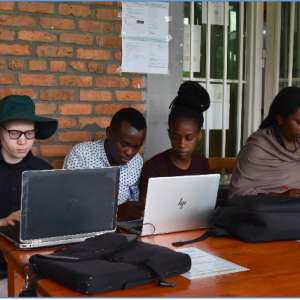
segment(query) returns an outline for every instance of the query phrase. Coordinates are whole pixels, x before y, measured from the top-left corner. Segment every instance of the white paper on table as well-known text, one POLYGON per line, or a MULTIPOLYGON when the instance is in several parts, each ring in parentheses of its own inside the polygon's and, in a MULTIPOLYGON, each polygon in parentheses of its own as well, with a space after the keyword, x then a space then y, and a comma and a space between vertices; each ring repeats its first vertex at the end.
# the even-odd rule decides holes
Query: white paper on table
POLYGON ((192 266, 189 272, 180 275, 185 277, 190 280, 200 278, 212 276, 227 274, 250 270, 233 263, 201 250, 195 247, 190 247, 188 248, 175 249, 177 252, 181 252, 190 255, 192 262, 192 266))
MULTIPOLYGON (((224 9, 225 5, 224 2, 209 2, 211 3, 210 8, 210 15, 211 25, 224 25, 224 9)), ((207 24, 207 2, 202 2, 202 24, 207 24)))
MULTIPOLYGON (((201 26, 199 25, 194 25, 193 28, 194 32, 193 49, 193 72, 200 72, 200 58, 201 38, 201 26)), ((190 63, 190 25, 184 24, 184 39, 183 60, 183 71, 189 71, 190 63)))
MULTIPOLYGON (((223 125, 223 89, 223 85, 221 84, 210 84, 209 87, 209 91, 210 99, 211 103, 209 109, 207 110, 208 120, 209 129, 221 130, 223 125)), ((228 84, 226 88, 225 109, 225 129, 229 129, 229 125, 230 103, 230 85, 228 84)), ((206 84, 205 83, 201 83, 199 84, 205 88, 206 88, 206 84)), ((205 127, 206 122, 204 121, 203 129, 205 129, 206 125, 205 127)))

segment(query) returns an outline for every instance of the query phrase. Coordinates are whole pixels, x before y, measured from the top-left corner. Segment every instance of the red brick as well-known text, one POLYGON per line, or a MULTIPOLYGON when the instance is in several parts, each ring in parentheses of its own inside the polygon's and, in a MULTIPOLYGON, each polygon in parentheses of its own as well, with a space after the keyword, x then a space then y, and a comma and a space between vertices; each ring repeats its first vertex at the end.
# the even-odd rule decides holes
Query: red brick
POLYGON ((112 93, 109 91, 101 91, 85 90, 81 90, 80 93, 80 101, 111 101, 112 99, 112 93))
POLYGON ((30 41, 49 42, 56 42, 57 38, 56 36, 47 32, 37 31, 30 31, 22 30, 18 32, 18 39, 21 40, 30 41))
POLYGON ((57 118, 58 122, 58 128, 61 129, 67 129, 74 128, 76 125, 76 120, 72 118, 57 118))
POLYGON ((106 73, 109 74, 121 74, 121 66, 118 64, 107 64, 106 69, 106 73))
POLYGON ((40 148, 40 152, 42 156, 47 157, 65 157, 68 152, 72 147, 72 145, 41 145, 40 148))
POLYGON ((106 138, 106 132, 96 132, 95 135, 95 139, 93 140, 97 140, 104 139, 106 138))
POLYGON ((60 76, 59 79, 59 85, 61 86, 65 86, 82 87, 87 87, 92 86, 92 77, 88 76, 60 76))
POLYGON ((92 139, 92 135, 90 132, 84 131, 76 131, 72 132, 59 132, 58 135, 58 142, 78 142, 91 141, 92 139))
POLYGON ((27 16, 21 15, 12 15, 0 14, 0 25, 4 26, 8 26, 27 27, 32 27, 36 26, 36 23, 35 18, 27 16))
POLYGON ((28 63, 28 69, 34 71, 42 71, 46 70, 47 66, 46 65, 46 61, 40 60, 29 60, 28 63))
POLYGON ((4 85, 8 84, 7 85, 13 84, 15 83, 14 76, 10 74, 0 74, 0 84, 6 84, 4 85))
POLYGON ((51 18, 44 17, 40 17, 40 24, 43 28, 52 29, 74 29, 75 27, 74 21, 69 19, 51 18))
POLYGON ((123 88, 129 86, 129 79, 127 78, 109 77, 99 77, 95 78, 95 85, 99 87, 111 87, 109 88, 119 87, 123 88))
POLYGON ((44 46, 37 46, 36 50, 36 54, 40 57, 72 57, 73 55, 73 48, 71 47, 66 47, 50 46, 46 46, 42 45, 44 46))
POLYGON ((47 101, 75 101, 76 99, 76 91, 64 90, 56 90, 50 89, 52 90, 41 90, 40 93, 40 100, 47 101))
POLYGON ((106 6, 110 6, 114 3, 112 2, 91 2, 94 4, 106 6))
POLYGON ((63 163, 64 163, 64 159, 57 159, 53 161, 52 160, 51 165, 52 165, 54 169, 62 169, 63 163))
POLYGON ((66 62, 64 61, 50 61, 50 68, 51 72, 66 72, 66 62))
POLYGON ((32 146, 31 150, 33 155, 36 156, 37 154, 37 150, 36 146, 32 146))
POLYGON ((8 68, 12 70, 24 70, 26 69, 25 65, 25 61, 22 59, 8 59, 8 68))
POLYGON ((0 29, 0 40, 12 41, 14 40, 15 32, 16 31, 13 31, 5 29, 0 29))
POLYGON ((103 33, 108 33, 112 32, 112 28, 110 23, 106 22, 97 22, 93 21, 79 20, 78 23, 78 28, 80 31, 93 32, 98 33, 96 34, 103 33))
POLYGON ((45 115, 52 115, 56 110, 56 105, 54 104, 35 103, 36 110, 36 114, 45 115))
POLYGON ((43 140, 35 139, 35 142, 44 143, 48 143, 48 142, 53 140, 55 136, 56 135, 52 135, 51 137, 45 140, 43 140))
POLYGON ((66 33, 61 33, 59 36, 59 41, 62 43, 72 43, 82 45, 92 45, 93 43, 93 36, 91 35, 82 34, 66 33))
POLYGON ((0 10, 13 10, 15 5, 15 2, 0 2, 0 10))
POLYGON ((89 63, 88 64, 88 68, 89 72, 94 73, 102 73, 103 71, 103 63, 91 62, 89 63))
POLYGON ((76 17, 86 17, 91 15, 91 11, 90 7, 81 5, 76 5, 60 4, 58 8, 58 11, 60 15, 72 15, 76 17))
POLYGON ((115 32, 116 34, 121 35, 122 24, 120 23, 116 23, 114 24, 115 32))
POLYGON ((36 92, 34 90, 30 89, 11 89, 13 88, 5 89, 1 88, 0 91, 0 99, 1 99, 9 95, 27 95, 32 99, 36 99, 36 92))
POLYGON ((96 39, 96 43, 98 47, 119 48, 122 49, 122 39, 119 37, 101 36, 97 36, 96 39))
POLYGON ((120 20, 121 18, 122 17, 118 14, 120 13, 121 15, 121 10, 119 9, 97 9, 96 12, 96 17, 97 19, 114 20, 120 20))
POLYGON ((116 100, 119 101, 142 101, 142 92, 134 91, 117 91, 115 92, 116 100))
POLYGON ((5 68, 5 60, 4 59, 0 59, 0 70, 4 70, 5 68))
POLYGON ((136 109, 142 113, 143 115, 144 113, 144 105, 142 104, 134 104, 136 105, 131 105, 132 108, 136 109))
POLYGON ((38 86, 55 86, 56 84, 56 76, 54 75, 41 75, 23 74, 19 74, 18 77, 19 84, 23 86, 25 85, 38 86))
POLYGON ((59 106, 59 110, 60 114, 65 115, 86 115, 91 114, 92 110, 92 105, 88 104, 63 104, 59 106))
POLYGON ((132 78, 132 88, 139 89, 143 88, 143 79, 141 78, 132 78))
POLYGON ((0 55, 25 55, 30 56, 32 51, 32 48, 29 46, 25 45, 21 45, 17 44, 11 45, 1 44, 0 51, 0 55))
POLYGON ((77 58, 80 59, 100 60, 109 60, 110 56, 110 52, 105 50, 98 50, 82 49, 78 49, 76 50, 77 54, 77 58))
POLYGON ((115 61, 116 60, 121 62, 122 58, 122 51, 116 51, 114 54, 115 61))
POLYGON ((95 124, 99 126, 101 128, 105 128, 109 126, 111 121, 111 118, 107 117, 92 118, 80 117, 79 120, 79 127, 82 128, 88 125, 92 125, 95 124))
POLYGON ((54 4, 48 3, 30 2, 19 2, 18 5, 18 10, 24 12, 40 13, 47 14, 54 14, 54 4))
POLYGON ((120 7, 122 7, 122 2, 117 2, 117 6, 120 7))
POLYGON ((95 113, 98 114, 102 114, 113 115, 118 111, 123 108, 127 108, 128 106, 129 105, 122 104, 118 105, 110 104, 100 104, 95 106, 95 113))
POLYGON ((86 72, 86 67, 84 62, 74 61, 70 62, 69 61, 69 65, 75 70, 81 72, 86 72))

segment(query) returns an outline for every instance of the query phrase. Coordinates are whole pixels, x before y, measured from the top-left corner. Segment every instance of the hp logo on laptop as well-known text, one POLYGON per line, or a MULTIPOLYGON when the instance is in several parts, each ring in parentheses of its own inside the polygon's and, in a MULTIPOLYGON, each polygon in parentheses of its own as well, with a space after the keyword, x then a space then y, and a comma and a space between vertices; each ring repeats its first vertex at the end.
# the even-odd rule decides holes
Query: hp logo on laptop
POLYGON ((183 206, 184 205, 186 204, 186 201, 182 201, 183 198, 181 198, 178 204, 180 207, 181 210, 183 206))

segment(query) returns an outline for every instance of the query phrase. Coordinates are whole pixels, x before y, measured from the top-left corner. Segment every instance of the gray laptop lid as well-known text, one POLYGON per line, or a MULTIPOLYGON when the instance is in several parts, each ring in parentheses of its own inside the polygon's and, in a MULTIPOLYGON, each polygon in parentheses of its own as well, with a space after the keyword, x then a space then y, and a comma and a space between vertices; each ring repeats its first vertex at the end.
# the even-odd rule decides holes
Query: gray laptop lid
POLYGON ((215 207, 220 177, 219 173, 209 175, 182 176, 174 177, 149 178, 145 210, 142 233, 142 236, 180 231, 192 230, 196 229, 209 227, 211 225, 213 213, 215 207))
POLYGON ((69 239, 73 236, 93 234, 94 233, 114 230, 116 225, 116 219, 118 199, 118 194, 120 167, 112 167, 110 168, 78 169, 66 170, 25 171, 22 176, 21 220, 20 225, 20 240, 23 242, 29 242, 35 240, 53 240, 60 239, 65 236, 69 239))

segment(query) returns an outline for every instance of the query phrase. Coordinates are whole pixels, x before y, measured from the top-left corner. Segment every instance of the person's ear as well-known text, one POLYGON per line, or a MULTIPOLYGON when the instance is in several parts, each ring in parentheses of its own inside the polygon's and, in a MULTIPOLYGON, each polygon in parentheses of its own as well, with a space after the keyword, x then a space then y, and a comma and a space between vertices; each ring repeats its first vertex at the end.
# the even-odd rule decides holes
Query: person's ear
POLYGON ((112 133, 112 131, 110 127, 108 126, 106 129, 106 137, 109 138, 111 137, 112 133))
POLYGON ((198 133, 197 139, 198 143, 201 139, 202 137, 202 130, 198 133))
POLYGON ((277 114, 276 118, 278 122, 279 125, 281 125, 283 121, 283 117, 279 114, 277 114))

